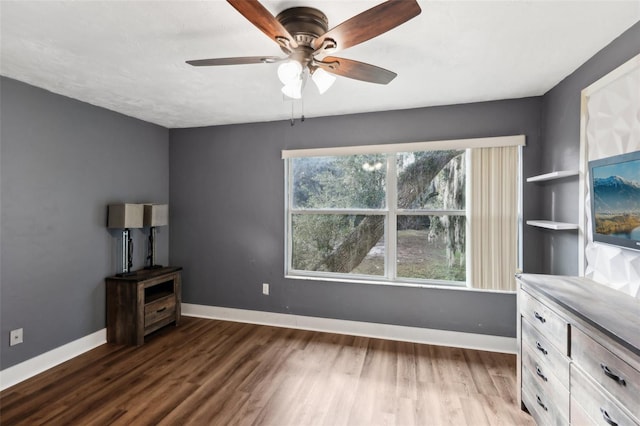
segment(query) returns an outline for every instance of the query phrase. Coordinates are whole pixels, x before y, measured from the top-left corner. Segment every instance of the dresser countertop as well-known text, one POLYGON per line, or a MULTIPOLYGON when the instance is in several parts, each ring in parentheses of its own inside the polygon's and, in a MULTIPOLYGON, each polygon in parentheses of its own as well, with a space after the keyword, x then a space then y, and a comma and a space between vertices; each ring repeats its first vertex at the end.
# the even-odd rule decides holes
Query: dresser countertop
POLYGON ((578 277, 534 274, 520 274, 516 276, 522 284, 522 288, 534 296, 538 294, 547 297, 565 309, 602 332, 640 357, 640 300, 586 278, 578 277))

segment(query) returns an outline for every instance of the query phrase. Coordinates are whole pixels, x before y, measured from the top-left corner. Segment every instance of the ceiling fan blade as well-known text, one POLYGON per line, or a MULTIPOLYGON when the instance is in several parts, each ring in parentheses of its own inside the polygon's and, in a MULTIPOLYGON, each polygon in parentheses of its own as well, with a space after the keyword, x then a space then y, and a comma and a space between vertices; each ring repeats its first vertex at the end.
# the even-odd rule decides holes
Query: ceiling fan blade
POLYGON ((380 84, 388 84, 398 75, 391 71, 369 64, 348 59, 335 57, 326 57, 321 61, 314 61, 314 64, 328 72, 345 77, 362 81, 380 84))
POLYGON ((317 50, 323 46, 325 39, 330 39, 336 42, 336 48, 331 50, 332 53, 359 44, 386 32, 398 26, 420 14, 421 10, 416 0, 390 0, 365 11, 353 17, 333 28, 326 33, 316 39, 313 43, 313 48, 317 50))
POLYGON ((227 0, 233 7, 271 39, 282 45, 286 45, 287 42, 282 42, 287 39, 289 46, 293 48, 297 47, 297 42, 280 22, 257 0, 227 0))
POLYGON ((222 58, 218 58, 186 61, 187 64, 194 66, 210 66, 233 65, 249 64, 268 63, 273 63, 288 59, 287 57, 265 56, 254 56, 252 57, 242 57, 222 58))

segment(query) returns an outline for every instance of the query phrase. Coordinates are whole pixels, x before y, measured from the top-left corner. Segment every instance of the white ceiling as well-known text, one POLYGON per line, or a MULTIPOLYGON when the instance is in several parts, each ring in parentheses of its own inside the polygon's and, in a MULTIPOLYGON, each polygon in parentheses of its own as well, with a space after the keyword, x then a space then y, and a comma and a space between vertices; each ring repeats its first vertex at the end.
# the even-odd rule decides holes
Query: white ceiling
MULTIPOLYGON (((423 12, 418 17, 370 41, 340 52, 337 56, 367 62, 399 73, 389 85, 377 85, 339 77, 335 85, 321 97, 311 83, 305 88, 303 104, 283 100, 274 64, 197 68, 185 64, 184 60, 236 56, 280 55, 280 49, 224 0, 208 1, 4 1, 0 2, 1 28, 0 74, 20 81, 169 128, 174 128, 289 119, 292 109, 308 117, 420 107, 542 95, 640 19, 640 1, 418 1, 423 12)), ((262 3, 275 15, 288 7, 305 5, 318 8, 328 16, 330 28, 382 1, 340 1, 336 0, 266 1, 262 3)))

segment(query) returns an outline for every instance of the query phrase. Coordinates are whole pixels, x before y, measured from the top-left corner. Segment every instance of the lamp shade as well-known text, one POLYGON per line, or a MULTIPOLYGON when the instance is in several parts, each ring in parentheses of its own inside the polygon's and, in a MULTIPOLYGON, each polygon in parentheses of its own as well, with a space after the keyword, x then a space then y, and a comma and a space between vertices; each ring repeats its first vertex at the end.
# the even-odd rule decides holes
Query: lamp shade
POLYGON ((319 68, 314 71, 312 75, 312 79, 316 85, 318 89, 320 94, 323 94, 332 86, 336 79, 336 77, 322 69, 319 68))
POLYGON ((131 228, 143 228, 143 217, 144 209, 142 204, 132 204, 124 203, 122 204, 112 204, 108 206, 108 228, 116 228, 120 229, 131 228))
POLYGON ((298 80, 284 86, 281 90, 284 95, 290 98, 295 99, 302 99, 302 94, 303 80, 298 80))
POLYGON ((278 76, 283 85, 288 85, 297 81, 300 80, 303 69, 302 65, 298 61, 294 60, 290 60, 281 64, 278 68, 278 76))
POLYGON ((151 227, 164 226, 168 225, 168 204, 144 204, 144 218, 143 223, 145 227, 151 227))

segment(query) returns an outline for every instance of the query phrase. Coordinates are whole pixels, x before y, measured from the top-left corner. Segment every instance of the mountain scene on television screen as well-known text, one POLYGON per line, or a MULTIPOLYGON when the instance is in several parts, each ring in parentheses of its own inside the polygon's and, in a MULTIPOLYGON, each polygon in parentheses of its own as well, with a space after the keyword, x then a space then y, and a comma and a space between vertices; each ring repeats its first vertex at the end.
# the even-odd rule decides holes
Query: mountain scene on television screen
POLYGON ((612 176, 605 178, 594 178, 594 199, 596 232, 600 234, 609 235, 615 235, 632 239, 636 239, 640 228, 640 182, 633 181, 617 176, 612 176))

